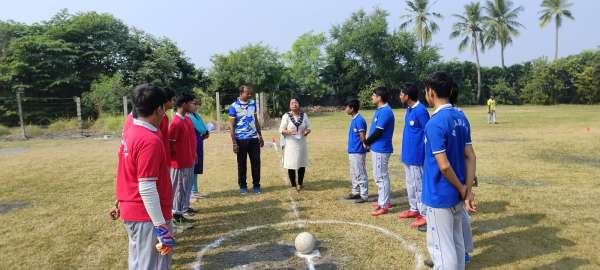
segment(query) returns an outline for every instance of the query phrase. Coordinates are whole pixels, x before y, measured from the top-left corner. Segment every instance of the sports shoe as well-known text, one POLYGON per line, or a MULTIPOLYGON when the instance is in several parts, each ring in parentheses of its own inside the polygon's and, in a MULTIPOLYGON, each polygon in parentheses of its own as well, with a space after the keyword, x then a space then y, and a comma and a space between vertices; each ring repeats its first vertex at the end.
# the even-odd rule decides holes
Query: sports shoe
POLYGON ((377 209, 371 213, 371 215, 376 217, 377 216, 383 215, 388 213, 389 211, 389 209, 387 208, 379 208, 377 209))
POLYGON ((199 212, 198 210, 191 207, 187 207, 189 208, 184 212, 187 213, 191 213, 195 214, 199 212))
POLYGON ((426 233, 427 231, 427 226, 425 225, 421 226, 420 225, 417 229, 418 231, 426 233))
POLYGON ((353 203, 360 204, 369 202, 368 201, 368 199, 360 198, 359 196, 359 198, 353 201, 353 203))
POLYGON ((469 263, 471 259, 469 254, 467 253, 465 253, 465 263, 469 263))
POLYGON ((349 200, 354 200, 361 199, 360 195, 358 194, 350 194, 346 196, 345 195, 344 199, 349 200))
POLYGON ((428 259, 429 260, 425 260, 424 263, 424 265, 430 268, 433 268, 434 266, 434 265, 433 261, 428 259))
POLYGON ((409 218, 416 218, 420 216, 418 212, 410 210, 408 210, 401 212, 398 216, 398 218, 402 219, 409 218))
POLYGON ((240 188, 240 194, 242 195, 246 195, 248 193, 248 189, 246 188, 240 188))
POLYGON ((180 225, 193 223, 195 221, 185 218, 183 215, 179 214, 173 214, 173 221, 175 225, 180 225))
POLYGON ((260 187, 253 187, 253 192, 256 194, 261 194, 262 192, 260 187))
POLYGON ((418 228, 422 226, 427 224, 426 220, 423 216, 419 215, 414 222, 413 222, 409 225, 414 228, 418 228))
MULTIPOLYGON (((377 202, 373 202, 372 205, 373 208, 376 209, 380 208, 378 202, 376 201, 377 202)), ((393 207, 391 203, 392 202, 388 202, 385 208, 389 209, 388 210, 392 208, 393 207)))

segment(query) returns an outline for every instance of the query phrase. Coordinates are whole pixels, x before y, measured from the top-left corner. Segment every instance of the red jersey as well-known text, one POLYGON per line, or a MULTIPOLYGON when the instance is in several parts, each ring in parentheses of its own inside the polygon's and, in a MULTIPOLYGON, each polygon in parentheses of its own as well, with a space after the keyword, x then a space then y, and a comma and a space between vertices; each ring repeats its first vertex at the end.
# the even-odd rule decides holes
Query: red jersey
POLYGON ((158 131, 155 127, 148 123, 137 119, 133 119, 132 124, 128 127, 123 135, 118 155, 118 169, 116 183, 116 197, 119 202, 120 216, 123 221, 150 222, 151 220, 146 210, 139 192, 138 185, 140 181, 156 181, 157 190, 159 195, 161 209, 165 220, 171 220, 172 216, 172 190, 170 176, 163 144, 158 131))
POLYGON ((123 127, 122 131, 121 138, 123 138, 125 133, 133 124, 133 118, 134 120, 132 113, 128 114, 126 118, 124 124, 123 122, 123 127))
POLYGON ((173 120, 169 128, 169 138, 171 151, 170 153, 171 167, 179 169, 182 168, 190 168, 194 167, 194 163, 196 156, 196 133, 193 124, 189 118, 178 114, 173 117, 173 120))
POLYGON ((169 119, 167 115, 165 114, 162 119, 159 126, 160 131, 161 135, 161 138, 165 148, 165 152, 167 155, 167 162, 170 162, 169 154, 170 152, 170 146, 168 138, 169 126, 169 119))

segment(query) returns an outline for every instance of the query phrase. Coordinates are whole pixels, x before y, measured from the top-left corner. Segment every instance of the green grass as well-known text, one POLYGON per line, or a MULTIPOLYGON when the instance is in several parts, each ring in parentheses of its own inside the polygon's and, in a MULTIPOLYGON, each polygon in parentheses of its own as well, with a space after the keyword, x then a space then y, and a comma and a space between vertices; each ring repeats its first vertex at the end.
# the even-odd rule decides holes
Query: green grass
POLYGON ((91 124, 90 130, 94 132, 101 133, 119 134, 121 133, 124 120, 124 117, 120 115, 118 116, 107 115, 103 115, 96 119, 92 125, 91 124))
POLYGON ((0 136, 3 136, 11 134, 11 132, 9 128, 3 125, 0 125, 0 136))
MULTIPOLYGON (((600 237, 597 233, 600 190, 598 179, 600 172, 600 106, 562 106, 498 106, 498 125, 487 125, 484 107, 469 107, 464 110, 471 121, 480 187, 476 190, 480 211, 472 216, 475 249, 469 269, 599 269, 598 246, 600 237)), ((115 154, 120 140, 75 139, 71 140, 38 140, 0 143, 0 164, 3 174, 0 190, 0 204, 11 202, 29 202, 29 206, 0 214, 0 269, 125 269, 127 265, 127 239, 122 223, 109 221, 107 214, 114 198, 115 154), (14 149, 26 149, 11 154, 14 149)), ((278 153, 266 147, 262 153, 262 180, 265 194, 240 197, 237 191, 235 160, 227 134, 215 134, 206 141, 205 173, 200 179, 200 189, 210 197, 193 204, 200 210, 195 227, 177 236, 178 245, 175 249, 174 269, 190 269, 200 248, 232 231, 252 226, 295 221, 278 153)), ((306 188, 297 198, 300 218, 310 220, 338 220, 377 225, 387 229, 416 245, 418 250, 427 257, 424 234, 408 227, 409 222, 396 219, 395 214, 407 207, 402 166, 398 160, 404 110, 395 110, 397 127, 394 142, 396 149, 390 163, 395 203, 393 214, 373 219, 368 205, 355 205, 338 199, 350 191, 345 146, 349 117, 340 112, 310 115, 314 130, 309 139, 309 156, 311 164, 307 171, 306 188)), ((414 269, 414 256, 399 243, 379 233, 356 226, 314 224, 302 229, 292 226, 270 227, 230 238, 203 256, 203 269, 226 269, 246 264, 303 267, 302 261, 292 255, 284 256, 273 246, 292 244, 294 235, 304 229, 314 233, 321 242, 321 253, 341 269, 414 269)), ((376 192, 368 159, 371 193, 376 192)), ((274 131, 266 131, 267 142, 277 136, 274 131)), ((373 111, 364 111, 363 115, 370 120, 373 111)))
POLYGON ((73 118, 69 119, 60 119, 53 122, 48 126, 48 131, 52 133, 62 133, 76 131, 78 130, 79 126, 77 119, 73 118))

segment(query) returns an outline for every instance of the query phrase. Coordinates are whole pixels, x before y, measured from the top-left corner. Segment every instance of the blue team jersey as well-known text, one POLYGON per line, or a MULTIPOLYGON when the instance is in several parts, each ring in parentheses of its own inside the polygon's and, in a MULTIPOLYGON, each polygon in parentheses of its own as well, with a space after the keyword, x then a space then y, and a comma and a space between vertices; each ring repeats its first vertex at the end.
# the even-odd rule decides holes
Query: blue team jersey
POLYGON ((233 118, 235 118, 235 135, 236 139, 241 140, 246 140, 259 138, 258 137, 254 115, 257 111, 255 101, 251 99, 244 103, 237 99, 236 102, 232 103, 229 108, 228 115, 233 118))
POLYGON ((349 154, 358 153, 366 153, 366 149, 365 149, 363 144, 360 140, 360 132, 365 132, 366 135, 367 125, 365 119, 360 114, 356 114, 352 119, 349 129, 348 140, 348 146, 347 150, 349 154))
POLYGON ((470 125, 467 119, 463 113, 453 108, 449 103, 440 107, 433 113, 431 118, 425 128, 425 156, 422 195, 423 203, 431 207, 438 208, 448 208, 453 206, 460 202, 461 200, 458 190, 442 175, 435 158, 435 154, 445 153, 460 182, 465 184, 466 169, 464 152, 466 144, 471 144, 470 125))
POLYGON ((392 153, 393 151, 392 141, 394 129, 395 121, 394 113, 389 105, 385 103, 385 105, 377 109, 373 117, 371 127, 369 131, 369 137, 374 133, 376 129, 383 129, 383 134, 376 141, 371 144, 371 151, 379 153, 392 153))
POLYGON ((412 106, 407 108, 405 116, 405 120, 403 132, 401 161, 407 165, 422 166, 424 161, 424 130, 426 125, 430 118, 429 114, 425 106, 419 102, 418 102, 412 106))

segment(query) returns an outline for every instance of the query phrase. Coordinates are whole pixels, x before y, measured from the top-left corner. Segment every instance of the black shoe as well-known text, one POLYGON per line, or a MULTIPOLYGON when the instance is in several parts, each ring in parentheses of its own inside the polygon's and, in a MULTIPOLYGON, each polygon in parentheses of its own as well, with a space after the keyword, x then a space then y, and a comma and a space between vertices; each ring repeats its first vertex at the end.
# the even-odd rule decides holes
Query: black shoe
POLYGON ((364 199, 359 197, 359 198, 353 201, 354 203, 358 204, 367 203, 368 201, 368 199, 364 199))
POLYGON ((433 261, 428 259, 429 260, 425 260, 424 263, 424 265, 430 268, 433 268, 434 266, 434 265, 433 261))
POLYGON ((360 195, 358 194, 350 194, 346 196, 345 195, 344 199, 349 200, 354 200, 361 199, 360 195))
POLYGON ((416 229, 418 229, 418 231, 423 232, 427 232, 427 225, 424 225, 420 226, 416 229))
POLYGON ((188 207, 188 210, 187 208, 186 213, 194 213, 192 214, 198 213, 198 210, 190 207, 188 207))
POLYGON ((183 216, 184 215, 178 214, 174 214, 173 216, 173 220, 175 224, 176 225, 180 225, 186 223, 193 223, 193 220, 188 219, 183 216))

